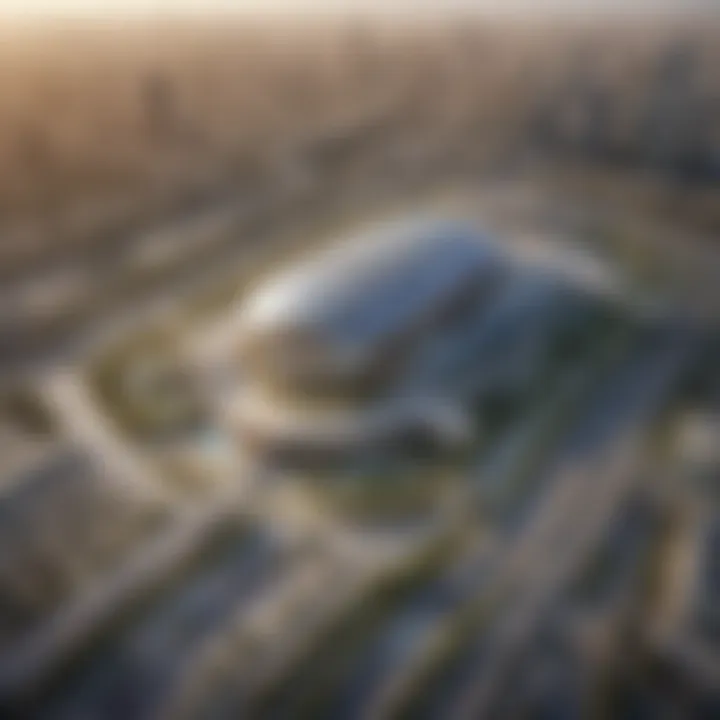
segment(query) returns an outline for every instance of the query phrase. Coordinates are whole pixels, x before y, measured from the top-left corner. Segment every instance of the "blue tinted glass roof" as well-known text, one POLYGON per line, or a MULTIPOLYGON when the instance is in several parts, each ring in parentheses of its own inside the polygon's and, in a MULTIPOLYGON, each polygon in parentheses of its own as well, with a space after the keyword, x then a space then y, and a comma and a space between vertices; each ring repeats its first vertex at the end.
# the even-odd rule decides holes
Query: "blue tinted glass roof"
POLYGON ((251 328, 268 329, 306 328, 326 339, 354 346, 368 346, 403 327, 464 282, 498 270, 502 261, 497 247, 472 228, 449 222, 433 222, 406 226, 390 225, 377 232, 357 236, 281 276, 251 297, 246 308, 246 320, 251 328))

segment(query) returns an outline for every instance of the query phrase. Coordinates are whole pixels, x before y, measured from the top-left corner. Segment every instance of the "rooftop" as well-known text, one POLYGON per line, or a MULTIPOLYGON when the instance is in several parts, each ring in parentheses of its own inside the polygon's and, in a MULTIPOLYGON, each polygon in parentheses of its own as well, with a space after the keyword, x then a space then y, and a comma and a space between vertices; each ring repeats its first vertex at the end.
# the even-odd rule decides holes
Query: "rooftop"
POLYGON ((501 253, 486 238, 470 226, 438 221, 420 224, 385 223, 381 229, 360 234, 281 275, 251 296, 243 312, 243 327, 250 331, 277 331, 304 328, 354 347, 363 347, 391 333, 425 308, 434 306, 436 301, 463 281, 500 265, 501 253))

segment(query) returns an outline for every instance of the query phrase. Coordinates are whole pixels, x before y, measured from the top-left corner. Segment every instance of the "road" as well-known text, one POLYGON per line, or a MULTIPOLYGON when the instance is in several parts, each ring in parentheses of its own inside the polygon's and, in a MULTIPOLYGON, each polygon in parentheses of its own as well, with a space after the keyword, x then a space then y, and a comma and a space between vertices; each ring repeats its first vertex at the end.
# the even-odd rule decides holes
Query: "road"
POLYGON ((193 570, 190 583, 185 576, 180 582, 171 578, 169 586, 162 588, 160 596, 122 633, 96 651, 82 669, 64 683, 58 697, 47 705, 38 717, 57 718, 98 717, 109 718, 155 718, 158 704, 180 676, 189 660, 208 635, 224 627, 238 607, 248 604, 261 595, 274 578, 286 571, 287 558, 278 544, 260 530, 244 530, 239 526, 230 530, 226 539, 193 570))
POLYGON ((162 481, 136 449, 124 440, 92 396, 87 382, 77 371, 66 369, 47 374, 39 383, 41 391, 65 439, 85 452, 101 473, 124 492, 153 504, 172 505, 176 499, 163 488, 162 481))
POLYGON ((505 676, 518 654, 527 644, 585 559, 595 551, 619 509, 628 498, 634 483, 638 481, 642 460, 642 443, 649 424, 663 406, 695 350, 691 337, 684 331, 667 331, 650 340, 637 359, 614 385, 614 389, 577 430, 572 439, 559 476, 542 499, 542 504, 516 544, 510 548, 502 564, 503 571, 493 584, 512 599, 504 602, 502 613, 492 628, 489 639, 484 639, 483 666, 479 675, 472 675, 468 685, 453 702, 446 717, 465 718, 483 716, 489 711, 505 676), (577 457, 583 457, 583 466, 577 467, 577 457))

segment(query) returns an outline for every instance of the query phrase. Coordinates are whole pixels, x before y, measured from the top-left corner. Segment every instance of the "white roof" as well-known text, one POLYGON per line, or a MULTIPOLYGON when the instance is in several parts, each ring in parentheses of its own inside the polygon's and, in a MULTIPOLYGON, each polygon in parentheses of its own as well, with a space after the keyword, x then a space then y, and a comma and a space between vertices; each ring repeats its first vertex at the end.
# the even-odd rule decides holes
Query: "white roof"
POLYGON ((330 337, 333 341, 363 347, 401 328, 463 282, 497 269, 500 264, 500 252, 472 228, 446 222, 383 225, 382 231, 362 234, 279 276, 250 297, 242 313, 242 325, 246 333, 306 328, 316 335, 330 337))

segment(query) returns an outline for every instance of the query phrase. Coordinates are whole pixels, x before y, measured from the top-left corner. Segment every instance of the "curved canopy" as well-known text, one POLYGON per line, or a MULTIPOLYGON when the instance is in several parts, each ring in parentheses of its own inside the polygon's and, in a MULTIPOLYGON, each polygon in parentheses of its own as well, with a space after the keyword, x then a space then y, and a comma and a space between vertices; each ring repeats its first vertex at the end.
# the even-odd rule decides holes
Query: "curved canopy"
POLYGON ((385 226, 382 231, 357 236, 282 275, 252 295, 244 309, 242 324, 245 332, 252 334, 307 330, 314 337, 343 348, 361 350, 370 347, 401 330, 467 282, 496 272, 502 263, 499 251, 472 228, 441 222, 385 226))

